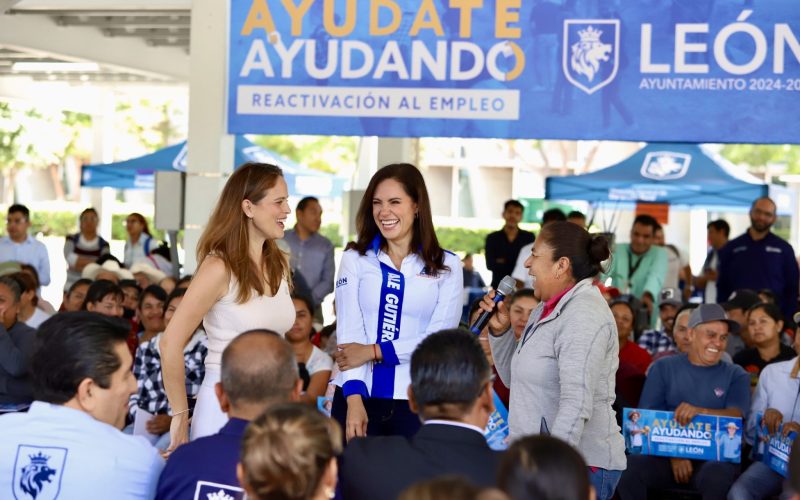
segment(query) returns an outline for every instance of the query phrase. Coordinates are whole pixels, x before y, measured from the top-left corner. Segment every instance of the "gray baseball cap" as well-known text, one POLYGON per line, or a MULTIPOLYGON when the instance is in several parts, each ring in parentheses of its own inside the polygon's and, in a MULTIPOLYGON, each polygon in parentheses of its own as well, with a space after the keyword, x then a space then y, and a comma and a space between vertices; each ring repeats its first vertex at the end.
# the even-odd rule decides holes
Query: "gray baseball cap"
POLYGON ((693 328, 701 324, 716 321, 721 321, 727 323, 729 328, 729 333, 737 333, 740 329, 740 325, 735 321, 728 319, 724 309, 718 304, 703 304, 693 310, 689 318, 688 327, 693 328))

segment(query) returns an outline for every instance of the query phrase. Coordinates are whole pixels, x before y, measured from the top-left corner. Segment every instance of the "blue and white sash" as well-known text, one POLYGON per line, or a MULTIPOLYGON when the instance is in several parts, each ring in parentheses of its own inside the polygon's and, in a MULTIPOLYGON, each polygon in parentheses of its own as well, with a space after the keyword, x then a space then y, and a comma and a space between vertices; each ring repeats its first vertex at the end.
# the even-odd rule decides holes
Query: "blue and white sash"
MULTIPOLYGON (((404 275, 382 262, 380 264, 383 278, 382 282, 376 343, 389 342, 399 338, 405 282, 404 275)), ((394 388, 396 365, 381 363, 375 363, 373 369, 373 380, 371 397, 379 398, 394 399, 394 388)))

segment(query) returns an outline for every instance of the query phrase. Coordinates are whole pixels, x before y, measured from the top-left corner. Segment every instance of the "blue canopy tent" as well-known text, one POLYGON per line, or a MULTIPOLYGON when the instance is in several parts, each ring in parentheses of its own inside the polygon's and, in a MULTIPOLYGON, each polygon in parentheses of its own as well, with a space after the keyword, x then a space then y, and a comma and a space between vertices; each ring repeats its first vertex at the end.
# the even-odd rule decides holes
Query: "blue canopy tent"
MULTIPOLYGON (((120 189, 154 189, 156 171, 186 171, 188 145, 186 141, 137 158, 114 163, 89 165, 84 166, 82 172, 81 187, 110 187, 120 189)), ((290 196, 314 196, 324 198, 341 197, 346 179, 331 174, 307 168, 292 161, 274 152, 253 143, 243 136, 236 136, 233 165, 237 166, 249 161, 275 164, 282 168, 286 179, 290 196)))
POLYGON ((545 198, 555 200, 582 200, 592 202, 647 202, 691 206, 701 205, 708 208, 721 207, 749 207, 753 200, 769 194, 770 186, 729 162, 703 145, 679 143, 651 143, 628 158, 613 166, 583 175, 547 178, 545 198))

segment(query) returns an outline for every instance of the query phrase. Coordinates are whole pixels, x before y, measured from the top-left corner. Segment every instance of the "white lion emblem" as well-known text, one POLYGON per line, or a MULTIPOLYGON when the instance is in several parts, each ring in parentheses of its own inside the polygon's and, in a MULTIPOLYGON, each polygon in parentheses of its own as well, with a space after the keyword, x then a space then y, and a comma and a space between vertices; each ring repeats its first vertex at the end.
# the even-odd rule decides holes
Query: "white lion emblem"
POLYGON ((603 31, 595 30, 591 25, 585 30, 579 32, 580 40, 571 46, 571 55, 570 64, 572 69, 575 73, 584 75, 591 83, 598 72, 600 63, 608 61, 612 49, 612 45, 600 42, 600 37, 603 31))

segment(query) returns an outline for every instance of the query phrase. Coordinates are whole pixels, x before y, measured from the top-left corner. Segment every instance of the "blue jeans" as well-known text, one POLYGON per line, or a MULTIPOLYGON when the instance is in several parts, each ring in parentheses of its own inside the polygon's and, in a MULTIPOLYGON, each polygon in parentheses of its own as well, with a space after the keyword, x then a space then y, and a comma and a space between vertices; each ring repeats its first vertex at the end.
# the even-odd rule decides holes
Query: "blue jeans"
POLYGON ((590 481, 596 492, 596 500, 610 500, 613 498, 616 487, 622 474, 622 471, 612 470, 606 470, 598 467, 594 472, 590 467, 589 470, 590 481))
POLYGON ((789 497, 790 495, 782 492, 785 479, 779 474, 762 462, 753 462, 736 481, 731 488, 727 496, 728 500, 751 500, 768 498, 779 495, 781 499, 789 497))

